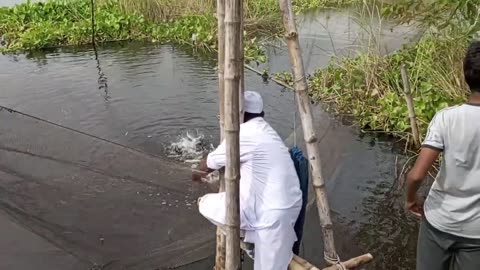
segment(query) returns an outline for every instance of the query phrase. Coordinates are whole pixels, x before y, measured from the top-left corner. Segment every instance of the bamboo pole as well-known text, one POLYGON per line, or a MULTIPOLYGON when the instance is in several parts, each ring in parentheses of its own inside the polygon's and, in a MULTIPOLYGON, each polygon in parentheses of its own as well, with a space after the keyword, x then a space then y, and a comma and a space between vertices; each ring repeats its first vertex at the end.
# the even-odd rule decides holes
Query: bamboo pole
MULTIPOLYGON (((225 56, 225 27, 224 23, 225 15, 225 0, 217 0, 217 19, 218 31, 217 35, 218 41, 218 73, 219 95, 219 115, 220 137, 220 141, 222 141, 224 137, 225 104, 224 78, 225 56)), ((226 252, 225 247, 225 236, 218 227, 216 233, 216 247, 215 270, 225 270, 225 256, 226 252)), ((220 183, 220 187, 219 191, 221 192, 225 191, 225 187, 224 170, 219 171, 220 183)))
MULTIPOLYGON (((370 254, 366 254, 353 258, 347 261, 338 263, 334 265, 321 269, 323 270, 338 270, 355 269, 360 266, 368 263, 373 260, 373 256, 370 254)), ((321 270, 304 259, 298 256, 294 255, 289 265, 288 269, 291 270, 321 270)))
MULTIPOLYGON (((336 270, 355 269, 358 267, 368 263, 372 261, 374 256, 368 253, 363 255, 356 257, 344 262, 340 262, 334 265, 321 269, 324 270, 336 270)), ((306 260, 296 255, 294 255, 290 263, 289 262, 288 270, 320 270, 319 268, 313 265, 306 260)), ((254 244, 249 243, 241 242, 240 245, 243 250, 254 250, 254 244)))
MULTIPOLYGON (((324 270, 339 270, 354 269, 359 266, 363 265, 371 261, 374 257, 370 254, 365 254, 354 258, 353 258, 345 262, 343 262, 321 269, 324 270)), ((298 256, 294 255, 289 265, 289 270, 320 270, 319 268, 313 265, 304 259, 298 256)))
POLYGON ((245 74, 244 61, 245 63, 244 56, 244 37, 243 33, 244 29, 244 10, 243 5, 242 3, 241 13, 240 18, 241 16, 241 24, 239 34, 241 52, 240 55, 240 66, 241 70, 240 83, 240 119, 240 123, 243 123, 244 117, 244 105, 243 107, 244 102, 245 80, 244 78, 245 74))
POLYGON ((220 128, 221 140, 223 140, 224 134, 224 128, 225 106, 225 93, 224 86, 225 88, 224 79, 225 57, 225 26, 224 22, 225 18, 225 0, 217 0, 217 25, 218 31, 217 35, 218 41, 218 73, 219 95, 219 120, 220 128))
POLYGON ((240 173, 239 150, 239 140, 240 90, 241 66, 241 57, 242 51, 240 39, 242 35, 241 27, 242 16, 243 0, 226 0, 225 15, 225 72, 224 76, 225 84, 225 123, 226 157, 225 183, 226 199, 226 257, 225 270, 236 270, 240 269, 240 233, 239 200, 239 183, 240 173))
POLYGON ((420 138, 418 124, 417 124, 415 111, 413 99, 411 91, 411 88, 409 80, 407 71, 404 63, 402 63, 401 66, 401 72, 404 88, 405 98, 407 105, 408 110, 408 114, 410 121, 412 132, 412 134, 414 141, 415 146, 418 148, 420 147, 420 138))
POLYGON ((289 0, 279 0, 280 7, 283 14, 283 21, 286 32, 285 37, 287 41, 288 50, 293 72, 295 94, 297 98, 298 108, 301 119, 308 156, 312 171, 312 182, 315 192, 318 211, 323 235, 324 247, 324 256, 327 263, 332 264, 338 263, 339 259, 335 247, 332 224, 329 206, 326 193, 324 180, 322 175, 320 153, 317 141, 319 141, 315 133, 313 125, 313 120, 308 92, 308 87, 305 75, 301 51, 291 1, 289 0))
MULTIPOLYGON (((287 89, 294 90, 294 88, 283 81, 276 79, 268 75, 267 79, 268 79, 283 87, 287 89)), ((256 69, 251 66, 247 64, 245 64, 244 67, 257 74, 262 77, 266 75, 265 74, 257 69, 256 69)))
POLYGON ((354 269, 370 262, 373 260, 373 256, 369 253, 362 255, 340 263, 343 267, 343 268, 338 265, 325 268, 322 270, 332 270, 339 269, 339 270, 346 269, 354 269), (333 268, 336 267, 338 268, 333 268))
POLYGON ((289 265, 288 270, 320 270, 320 269, 309 263, 309 262, 302 258, 295 255, 294 256, 289 265))

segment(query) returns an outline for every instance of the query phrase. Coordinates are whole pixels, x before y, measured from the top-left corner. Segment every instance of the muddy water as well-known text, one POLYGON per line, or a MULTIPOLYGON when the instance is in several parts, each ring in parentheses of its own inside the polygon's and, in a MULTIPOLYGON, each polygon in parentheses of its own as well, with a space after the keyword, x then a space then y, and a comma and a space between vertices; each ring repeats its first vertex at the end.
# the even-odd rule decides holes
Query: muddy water
MULTIPOLYGON (((136 43, 125 43, 99 48, 98 58, 90 48, 83 48, 0 57, 0 104, 138 149, 147 153, 135 152, 59 128, 7 111, 0 111, 0 208, 20 224, 79 258, 79 269, 91 265, 105 265, 107 269, 152 269, 190 264, 189 269, 209 269, 213 252, 213 228, 196 213, 194 199, 208 190, 191 184, 188 180, 188 165, 169 159, 164 148, 187 132, 204 134, 208 144, 218 142, 215 63, 208 58, 197 56, 173 46, 161 46, 136 43)), ((317 107, 315 111, 332 211, 334 216, 338 250, 344 258, 371 251, 378 260, 367 269, 412 269, 417 223, 404 215, 399 192, 394 189, 398 163, 405 159, 393 151, 391 143, 360 135, 355 129, 345 126, 317 107)), ((326 64, 333 53, 346 54, 363 43, 360 27, 350 15, 343 13, 330 13, 308 17, 301 21, 305 57, 308 69, 326 64)), ((293 127, 293 95, 273 84, 265 84, 256 75, 246 72, 246 88, 258 91, 264 95, 268 120, 289 143, 293 143, 291 134, 293 127)), ((311 210, 307 221, 303 256, 320 265, 322 260, 321 238, 316 212, 311 210)), ((397 48, 413 35, 407 28, 397 27, 390 35, 391 27, 387 23, 381 28, 385 51, 397 48)), ((263 67, 276 71, 289 69, 285 50, 271 47, 268 52, 271 60, 263 67)))

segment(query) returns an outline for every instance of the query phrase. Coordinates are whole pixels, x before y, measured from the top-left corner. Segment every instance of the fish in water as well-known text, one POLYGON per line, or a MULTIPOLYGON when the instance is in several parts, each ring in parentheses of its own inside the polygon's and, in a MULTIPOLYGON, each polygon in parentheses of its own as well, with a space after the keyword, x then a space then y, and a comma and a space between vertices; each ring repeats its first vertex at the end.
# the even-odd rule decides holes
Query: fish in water
MULTIPOLYGON (((172 143, 166 147, 166 151, 168 156, 184 162, 192 164, 193 171, 198 165, 203 156, 210 151, 214 150, 214 146, 206 140, 204 135, 197 132, 197 135, 193 135, 189 132, 186 132, 185 135, 179 137, 178 140, 172 143)), ((210 174, 202 180, 213 185, 219 181, 219 176, 218 171, 210 174)))
POLYGON ((186 132, 186 134, 179 137, 177 141, 173 142, 165 148, 168 156, 186 162, 193 160, 197 160, 201 159, 204 154, 209 151, 213 150, 213 145, 209 144, 206 139, 204 135, 197 132, 196 136, 191 134, 190 132, 186 132))

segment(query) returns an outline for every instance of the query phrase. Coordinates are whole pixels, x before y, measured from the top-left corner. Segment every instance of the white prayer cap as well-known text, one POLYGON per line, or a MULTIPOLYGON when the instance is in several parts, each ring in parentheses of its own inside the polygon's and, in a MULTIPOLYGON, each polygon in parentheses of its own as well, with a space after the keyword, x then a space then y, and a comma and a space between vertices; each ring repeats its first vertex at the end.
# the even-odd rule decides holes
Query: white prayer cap
POLYGON ((244 94, 244 111, 248 113, 259 114, 263 111, 263 100, 260 94, 256 92, 252 91, 245 91, 244 94))

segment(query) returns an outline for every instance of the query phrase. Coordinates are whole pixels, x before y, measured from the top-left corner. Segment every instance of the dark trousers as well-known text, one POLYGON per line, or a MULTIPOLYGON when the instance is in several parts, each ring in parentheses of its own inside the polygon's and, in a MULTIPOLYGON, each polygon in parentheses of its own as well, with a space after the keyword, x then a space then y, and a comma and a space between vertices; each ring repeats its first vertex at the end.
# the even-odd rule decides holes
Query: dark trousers
POLYGON ((432 226, 426 219, 423 219, 420 228, 417 249, 417 270, 480 270, 480 239, 472 239, 460 237, 440 231, 432 226))

